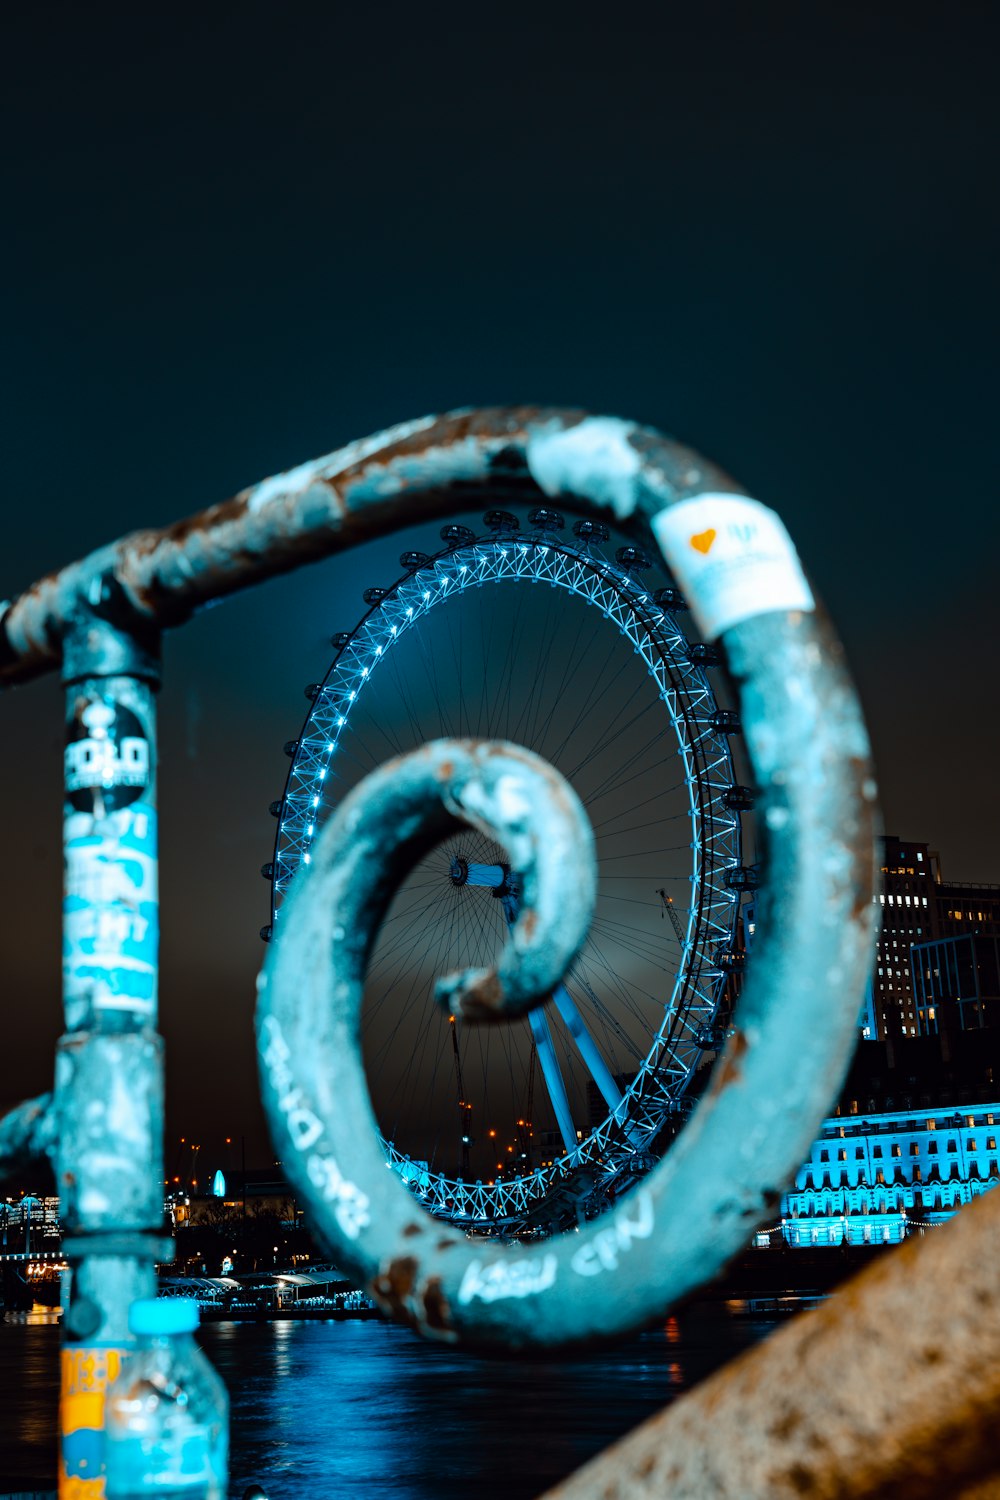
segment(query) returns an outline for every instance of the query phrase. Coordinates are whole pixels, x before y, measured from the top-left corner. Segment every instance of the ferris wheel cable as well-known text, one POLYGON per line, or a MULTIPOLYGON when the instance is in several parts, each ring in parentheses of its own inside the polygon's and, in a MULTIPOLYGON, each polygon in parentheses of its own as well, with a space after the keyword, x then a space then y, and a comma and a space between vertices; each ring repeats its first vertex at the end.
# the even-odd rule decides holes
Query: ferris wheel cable
MULTIPOLYGON (((618 780, 610 790, 619 791, 641 776, 649 774, 649 769, 645 768, 634 772, 632 776, 618 780)), ((690 784, 690 778, 685 775, 681 780, 664 789, 663 796, 688 788, 690 784)), ((685 809, 684 813, 678 816, 690 816, 690 809, 685 809)), ((602 796, 609 795, 605 791, 602 796)))
MULTIPOLYGON (((603 970, 600 965, 595 965, 593 971, 595 985, 603 987, 607 996, 618 1004, 622 1011, 621 1015, 614 1020, 614 1031, 621 1045, 636 1060, 642 1059, 649 1052, 649 1017, 635 1007, 632 997, 620 989, 614 981, 613 971, 603 970), (626 1024, 630 1020, 639 1034, 639 1041, 631 1033, 626 1024)), ((596 1009, 591 1000, 590 1007, 596 1009)))
MULTIPOLYGON (((621 716, 623 709, 627 708, 641 692, 648 692, 648 682, 639 681, 626 703, 616 715, 615 722, 600 740, 590 747, 581 760, 567 772, 571 781, 589 764, 603 754, 621 737, 650 713, 660 710, 660 702, 657 697, 648 702, 632 716, 623 722, 621 716)), ((655 739, 650 739, 632 753, 623 769, 631 765, 655 743, 655 739)))
MULTIPOLYGON (((446 903, 447 892, 443 889, 432 889, 419 904, 425 919, 418 926, 413 917, 408 925, 390 936, 386 943, 379 945, 378 956, 371 961, 367 978, 372 979, 382 970, 398 962, 407 963, 412 959, 414 951, 422 940, 427 946, 433 940, 435 929, 425 916, 432 908, 446 903), (414 934, 412 941, 407 941, 411 929, 414 934)), ((384 982, 387 976, 383 972, 380 978, 384 982)), ((390 986, 395 980, 390 975, 390 986)))
POLYGON ((412 702, 408 684, 404 680, 400 665, 395 652, 390 652, 388 658, 399 701, 402 703, 410 725, 411 733, 415 743, 421 739, 418 721, 412 702))
POLYGON ((611 1062, 613 1072, 618 1076, 623 1071, 619 1063, 615 1043, 619 1042, 636 1060, 642 1056, 641 1050, 637 1048, 619 1021, 599 998, 583 976, 576 975, 578 984, 588 996, 593 1012, 599 1022, 611 1062))
MULTIPOLYGON (((392 952, 378 977, 378 982, 382 992, 380 996, 368 989, 371 996, 368 1007, 369 1028, 387 1007, 401 1019, 405 1013, 396 1000, 396 987, 407 969, 412 971, 411 987, 407 997, 410 1002, 414 997, 414 986, 421 982, 421 973, 425 972, 431 944, 438 936, 441 929, 426 921, 416 928, 412 941, 407 945, 405 937, 394 941, 392 952), (418 950, 422 963, 413 961, 418 950)), ((395 1030, 392 1037, 385 1040, 382 1051, 388 1047, 395 1036, 395 1030)))
MULTIPOLYGON (((623 1004, 627 1004, 628 1008, 637 1020, 641 1018, 641 1013, 637 1008, 634 1000, 630 994, 627 998, 622 989, 623 981, 611 968, 605 956, 600 950, 595 948, 592 953, 587 949, 587 958, 595 967, 605 969, 608 984, 620 994, 623 1004)), ((643 996, 656 1005, 662 1006, 662 998, 635 982, 632 986, 633 993, 643 996)))
MULTIPOLYGON (((639 824, 632 824, 625 828, 610 830, 608 826, 616 820, 639 810, 629 807, 598 824, 592 824, 595 834, 602 833, 604 842, 621 837, 643 829, 651 829, 661 825, 690 820, 688 811, 665 815, 655 819, 645 820, 639 824)), ((658 800, 650 797, 646 802, 658 800)), ((682 846, 674 845, 670 847, 675 849, 682 846)))
MULTIPOLYGON (((597 621, 591 621, 589 631, 582 625, 578 630, 565 658, 561 680, 552 701, 556 703, 560 702, 564 694, 582 666, 593 646, 594 641, 599 633, 597 621)), ((543 742, 540 751, 550 759, 559 751, 550 751, 547 742, 543 742)), ((546 654, 546 662, 551 662, 552 652, 546 654)))
MULTIPOLYGON (((548 688, 548 679, 552 661, 552 651, 542 652, 539 646, 540 670, 537 691, 532 695, 534 702, 534 713, 525 730, 523 737, 527 743, 537 743, 539 736, 539 721, 544 705, 549 706, 560 701, 557 696, 554 700, 548 688)), ((555 636, 555 628, 554 619, 557 597, 554 590, 549 594, 543 631, 540 636, 540 642, 550 640, 555 636)), ((517 738, 521 736, 520 722, 516 730, 517 738)))
POLYGON ((662 963, 666 956, 663 945, 644 937, 639 939, 625 935, 624 929, 614 924, 595 921, 594 926, 597 930, 595 936, 616 949, 650 964, 655 965, 662 963))
POLYGON ((565 752, 569 742, 585 718, 589 716, 595 697, 599 696, 598 686, 609 664, 620 648, 618 640, 612 640, 607 655, 601 665, 600 671, 593 679, 586 697, 567 733, 549 757, 552 763, 558 763, 565 752))

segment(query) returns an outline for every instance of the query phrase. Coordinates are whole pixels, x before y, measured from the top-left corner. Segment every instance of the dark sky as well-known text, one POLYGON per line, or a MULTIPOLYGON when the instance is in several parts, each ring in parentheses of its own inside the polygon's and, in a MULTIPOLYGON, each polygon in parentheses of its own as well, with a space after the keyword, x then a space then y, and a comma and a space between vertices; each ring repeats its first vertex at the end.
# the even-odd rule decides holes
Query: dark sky
MULTIPOLYGON (((995 355, 998 346, 997 11, 991 4, 831 4, 389 7, 217 4, 211 6, 23 5, 3 18, 5 473, 1 594, 135 526, 167 523, 264 476, 404 418, 461 405, 540 401, 643 419, 702 449, 783 515, 846 641, 874 736, 888 828, 938 847, 950 877, 1000 881, 997 830, 995 355)), ((162 707, 163 1009, 174 1132, 264 1142, 253 1080, 250 1010, 267 891, 257 872, 274 832, 266 808, 285 775, 280 745, 300 724, 303 684, 326 670, 329 632, 355 623, 363 584, 389 581, 402 538, 229 601, 168 639, 162 707)), ((61 704, 52 678, 8 695, 0 750, 6 808, 2 1101, 47 1088, 57 1033, 61 704)))

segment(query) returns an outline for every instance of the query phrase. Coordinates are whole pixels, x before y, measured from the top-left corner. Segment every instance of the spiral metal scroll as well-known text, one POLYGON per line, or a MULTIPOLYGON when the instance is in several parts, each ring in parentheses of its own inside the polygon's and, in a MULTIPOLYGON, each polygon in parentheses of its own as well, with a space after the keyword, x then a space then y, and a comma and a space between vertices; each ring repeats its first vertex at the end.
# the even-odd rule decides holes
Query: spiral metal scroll
MULTIPOLYGON (((399 765, 363 785, 322 833, 265 967, 257 1026, 266 1103, 287 1171, 310 1204, 330 1249, 385 1308, 431 1336, 505 1348, 582 1343, 641 1327, 722 1267, 774 1208, 840 1082, 851 1051, 873 936, 875 790, 864 726, 836 639, 803 583, 791 582, 790 543, 774 540, 781 523, 762 512, 752 568, 688 570, 690 601, 708 633, 720 639, 739 690, 747 747, 759 791, 766 856, 754 955, 732 1035, 707 1094, 666 1160, 604 1217, 536 1245, 477 1246, 425 1215, 382 1158, 370 1120, 352 1006, 374 931, 391 892, 457 792, 442 771, 460 750, 435 746, 421 773, 399 765), (399 843, 391 852, 371 836, 371 819, 392 802, 393 786, 411 789, 399 843)), ((700 505, 698 484, 679 484, 669 443, 624 424, 585 420, 527 447, 527 465, 544 488, 614 512, 627 531, 633 513, 644 518, 633 534, 648 542, 650 527, 677 572, 711 551, 723 524, 701 524, 702 509, 680 512, 680 530, 669 521, 673 504, 700 505)), ((530 815, 537 834, 562 794, 556 782, 530 815)), ((527 904, 520 920, 531 929, 533 912, 527 904)), ((493 835, 509 836, 500 816, 493 835)), ((463 761, 466 787, 476 779, 463 761)), ((707 498, 730 503, 732 492, 707 498)))

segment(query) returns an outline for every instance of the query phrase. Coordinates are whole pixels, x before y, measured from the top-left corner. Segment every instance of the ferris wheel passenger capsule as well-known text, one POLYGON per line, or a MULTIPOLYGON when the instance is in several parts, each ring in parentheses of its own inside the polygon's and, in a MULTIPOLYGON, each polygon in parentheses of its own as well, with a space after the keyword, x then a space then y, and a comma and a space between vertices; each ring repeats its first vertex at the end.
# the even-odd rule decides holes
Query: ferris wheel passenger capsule
POLYGON ((642 548, 635 546, 624 546, 617 549, 615 559, 619 566, 629 573, 635 573, 647 570, 653 565, 649 556, 642 548))
POLYGON ((448 547, 457 547, 469 544, 475 540, 475 533, 468 527, 458 524, 449 524, 442 527, 440 531, 441 538, 448 547))
POLYGON ((721 665, 722 657, 718 648, 712 645, 704 643, 694 643, 688 649, 687 656, 692 665, 704 667, 712 667, 721 665))
POLYGON ((731 811, 747 811, 753 808, 755 799, 753 789, 744 785, 734 784, 725 789, 722 799, 724 805, 731 811))
POLYGON ((554 510, 540 507, 531 512, 529 516, 530 524, 540 530, 549 531, 563 530, 565 526, 565 519, 562 514, 554 510))
POLYGON ((426 567, 432 560, 427 553, 417 550, 408 550, 401 553, 399 557, 399 565, 404 568, 414 570, 426 567))
POLYGON ((332 635, 330 639, 330 643, 333 648, 337 650, 341 650, 348 645, 352 638, 352 632, 346 631, 341 631, 332 635))
POLYGON ((680 590, 673 587, 665 587, 656 591, 653 596, 654 603, 660 608, 671 611, 682 610, 687 610, 689 606, 680 590))
POLYGON ((377 606, 383 601, 389 591, 384 588, 374 586, 364 589, 362 596, 365 603, 370 606, 377 606))
POLYGON ((710 723, 714 732, 727 736, 740 733, 742 728, 740 717, 736 711, 730 710, 718 710, 712 717, 710 723))
POLYGON ((489 530, 497 534, 518 532, 520 523, 517 516, 512 513, 498 509, 492 509, 484 514, 484 523, 489 530))
POLYGON ((575 536, 580 540, 589 544, 601 544, 607 542, 610 535, 608 527, 602 523, 586 519, 580 519, 575 522, 572 529, 575 536))

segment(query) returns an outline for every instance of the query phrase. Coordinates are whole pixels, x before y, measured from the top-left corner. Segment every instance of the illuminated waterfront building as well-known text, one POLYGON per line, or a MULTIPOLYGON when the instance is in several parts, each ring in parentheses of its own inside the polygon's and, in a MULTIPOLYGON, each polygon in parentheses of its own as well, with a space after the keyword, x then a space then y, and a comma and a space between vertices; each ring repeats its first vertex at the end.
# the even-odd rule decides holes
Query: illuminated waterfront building
POLYGON ((770 1244, 778 1233, 791 1247, 896 1243, 911 1234, 945 1222, 963 1205, 1000 1183, 1000 1156, 997 1151, 999 1103, 964 1110, 908 1109, 861 1118, 840 1115, 827 1118, 791 1188, 782 1198, 782 1225, 754 1237, 757 1245, 770 1244))

